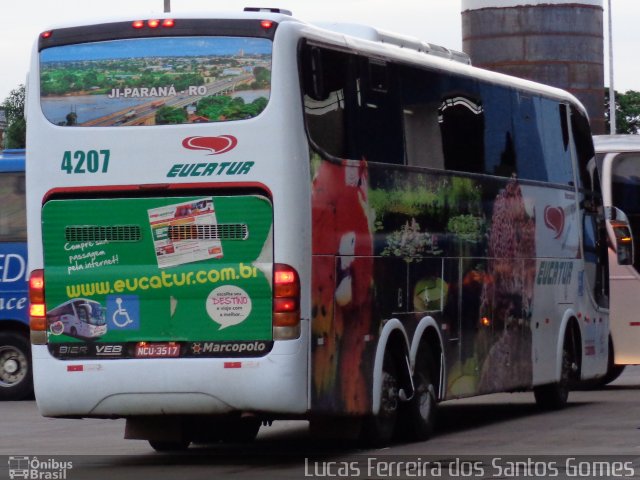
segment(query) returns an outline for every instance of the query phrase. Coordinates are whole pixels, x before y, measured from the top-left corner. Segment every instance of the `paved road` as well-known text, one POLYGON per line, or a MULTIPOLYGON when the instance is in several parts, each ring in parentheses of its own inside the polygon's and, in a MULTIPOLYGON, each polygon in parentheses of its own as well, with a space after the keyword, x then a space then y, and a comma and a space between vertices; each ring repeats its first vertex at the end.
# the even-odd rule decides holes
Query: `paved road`
MULTIPOLYGON (((640 478, 640 366, 627 370, 616 382, 602 390, 572 392, 570 407, 558 412, 540 412, 534 405, 532 393, 500 394, 444 403, 440 407, 436 436, 427 442, 398 445, 379 450, 360 450, 353 446, 317 441, 310 438, 306 422, 277 422, 271 427, 263 427, 256 442, 248 446, 230 445, 191 448, 185 456, 155 454, 145 441, 123 440, 124 420, 75 420, 42 418, 38 414, 34 402, 0 402, 0 455, 37 457, 41 460, 66 458, 70 455, 85 455, 70 457, 75 469, 68 470, 66 480, 107 478, 120 480, 153 478, 224 479, 300 479, 340 473, 336 469, 353 461, 366 462, 366 455, 384 459, 451 459, 465 455, 478 459, 510 455, 586 455, 590 456, 625 455, 636 459, 636 478, 640 478)), ((362 468, 361 478, 412 478, 416 476, 392 476, 362 468)), ((0 456, 0 479, 9 478, 4 460, 0 456)), ((418 472, 422 478, 434 478, 436 472, 418 472)), ((582 478, 606 478, 601 475, 582 478)), ((485 472, 484 479, 493 477, 485 472)))

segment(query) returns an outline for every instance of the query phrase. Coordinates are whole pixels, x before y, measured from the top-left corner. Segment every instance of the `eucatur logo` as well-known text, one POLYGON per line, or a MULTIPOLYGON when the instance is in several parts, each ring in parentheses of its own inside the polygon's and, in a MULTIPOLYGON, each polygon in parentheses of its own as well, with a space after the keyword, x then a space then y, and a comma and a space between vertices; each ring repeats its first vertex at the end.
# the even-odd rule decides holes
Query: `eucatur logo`
POLYGON ((237 143, 238 143, 237 138, 231 135, 221 135, 223 136, 212 137, 194 136, 185 138, 182 142, 183 147, 192 150, 202 150, 209 151, 208 155, 218 155, 229 151, 236 147, 237 143))
POLYGON ((544 217, 545 225, 555 233, 554 239, 558 239, 561 235, 564 229, 565 221, 565 215, 564 210, 560 207, 555 207, 547 206, 544 211, 544 217))

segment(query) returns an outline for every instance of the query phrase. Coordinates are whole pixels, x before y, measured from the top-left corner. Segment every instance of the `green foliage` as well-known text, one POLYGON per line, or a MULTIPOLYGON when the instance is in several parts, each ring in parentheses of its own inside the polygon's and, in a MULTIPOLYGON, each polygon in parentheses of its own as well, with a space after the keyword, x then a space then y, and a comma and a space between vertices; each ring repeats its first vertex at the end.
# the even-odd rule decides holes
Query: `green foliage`
POLYGON ((460 215, 450 218, 447 227, 448 231, 456 235, 459 239, 471 242, 478 242, 481 238, 485 224, 484 219, 473 215, 466 214, 464 215, 460 215))
POLYGON ((181 124, 186 122, 187 118, 187 114, 183 109, 165 106, 163 106, 157 110, 155 117, 155 121, 157 125, 174 124, 181 124))
POLYGON ((392 256, 401 257, 408 263, 419 261, 427 254, 436 255, 442 252, 433 248, 432 235, 427 232, 421 232, 419 224, 412 217, 411 222, 407 222, 402 226, 400 231, 393 232, 387 236, 387 247, 380 253, 384 256, 392 256))
POLYGON ((130 60, 94 62, 90 67, 74 64, 62 67, 58 65, 51 67, 44 66, 41 75, 41 92, 42 96, 57 95, 76 92, 105 93, 114 88, 139 88, 168 87, 173 86, 178 91, 185 90, 190 86, 198 86, 206 83, 202 73, 170 73, 152 70, 146 67, 143 59, 132 59, 130 60))
POLYGON ((19 85, 18 88, 12 90, 7 98, 3 101, 2 105, 7 119, 8 126, 5 132, 4 143, 4 148, 24 148, 26 143, 26 122, 24 117, 25 97, 26 90, 24 85, 19 85))
POLYGON ((417 217, 424 215, 446 218, 450 215, 467 213, 479 215, 482 213, 482 202, 481 191, 477 184, 471 179, 459 177, 451 177, 447 179, 429 183, 426 178, 419 175, 408 185, 395 184, 399 185, 392 190, 380 189, 370 189, 369 194, 369 203, 376 213, 377 220, 382 221, 387 214, 396 214, 417 217))
MULTIPOLYGON (((631 90, 624 93, 616 92, 616 133, 625 134, 636 134, 640 133, 640 92, 631 90)), ((605 107, 606 127, 608 133, 610 131, 609 110, 609 92, 607 88, 605 91, 605 107)))
POLYGON ((267 99, 263 97, 258 98, 247 105, 241 97, 237 97, 233 98, 225 96, 209 96, 201 99, 197 104, 197 114, 208 118, 213 121, 236 120, 255 117, 267 106, 267 99))
POLYGON ((255 67, 253 71, 254 76, 255 80, 252 85, 252 89, 262 89, 269 88, 271 83, 271 71, 263 67, 255 67))
POLYGON ((14 121, 10 124, 5 132, 4 139, 4 148, 10 149, 19 148, 25 148, 26 142, 26 122, 24 117, 18 119, 14 121))
POLYGON ((10 92, 7 98, 3 101, 2 106, 4 108, 7 121, 10 124, 16 120, 24 118, 24 114, 26 90, 24 85, 21 84, 10 92))

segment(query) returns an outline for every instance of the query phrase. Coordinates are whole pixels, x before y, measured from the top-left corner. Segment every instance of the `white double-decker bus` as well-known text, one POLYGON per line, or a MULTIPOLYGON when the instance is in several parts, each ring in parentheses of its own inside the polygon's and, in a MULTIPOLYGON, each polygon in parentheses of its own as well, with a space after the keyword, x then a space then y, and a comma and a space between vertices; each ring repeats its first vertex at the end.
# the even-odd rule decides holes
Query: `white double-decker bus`
POLYGON ((194 441, 254 439, 262 422, 282 418, 309 418, 312 428, 362 432, 363 437, 382 444, 397 434, 414 440, 428 437, 439 401, 496 392, 530 390, 543 408, 564 406, 571 383, 604 375, 607 367, 608 311, 608 265, 601 195, 592 179, 593 146, 584 108, 564 91, 473 68, 461 53, 366 27, 314 26, 277 11, 249 11, 213 16, 118 20, 57 28, 42 33, 34 49, 28 92, 27 168, 31 319, 36 397, 41 414, 52 417, 127 417, 126 438, 147 439, 156 450, 184 448, 194 441), (101 305, 107 331, 89 342, 54 326, 48 312, 76 298, 101 305))

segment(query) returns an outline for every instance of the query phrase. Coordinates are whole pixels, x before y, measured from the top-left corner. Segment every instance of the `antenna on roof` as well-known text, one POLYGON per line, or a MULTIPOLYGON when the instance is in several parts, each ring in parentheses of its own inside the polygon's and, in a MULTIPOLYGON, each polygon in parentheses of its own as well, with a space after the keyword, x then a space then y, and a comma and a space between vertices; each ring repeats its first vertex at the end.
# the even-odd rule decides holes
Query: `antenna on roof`
POLYGON ((164 0, 164 12, 167 13, 171 11, 170 2, 170 0, 164 0))

